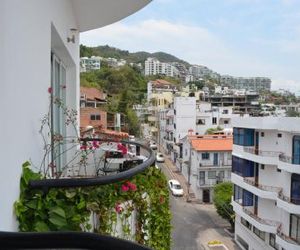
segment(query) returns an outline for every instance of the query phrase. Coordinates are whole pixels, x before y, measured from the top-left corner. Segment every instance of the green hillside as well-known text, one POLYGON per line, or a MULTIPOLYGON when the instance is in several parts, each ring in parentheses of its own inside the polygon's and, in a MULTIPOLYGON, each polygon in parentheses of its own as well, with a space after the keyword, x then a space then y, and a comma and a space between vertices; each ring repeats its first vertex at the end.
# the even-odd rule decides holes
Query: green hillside
POLYGON ((83 57, 89 57, 93 55, 96 56, 107 57, 111 57, 119 59, 124 59, 128 62, 139 63, 144 63, 145 60, 149 57, 154 57, 158 59, 159 61, 164 62, 179 62, 184 64, 189 67, 189 63, 178 58, 170 54, 162 52, 149 53, 144 51, 131 53, 129 51, 125 50, 121 50, 117 48, 111 47, 107 45, 103 46, 92 47, 88 47, 83 45, 80 45, 80 56, 83 57))

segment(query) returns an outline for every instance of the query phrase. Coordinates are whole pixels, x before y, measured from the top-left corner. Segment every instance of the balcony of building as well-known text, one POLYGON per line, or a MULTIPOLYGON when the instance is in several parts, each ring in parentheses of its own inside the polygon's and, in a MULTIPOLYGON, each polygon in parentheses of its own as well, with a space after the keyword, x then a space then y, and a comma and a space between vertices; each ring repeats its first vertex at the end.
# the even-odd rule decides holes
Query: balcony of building
POLYGON ((230 182, 230 178, 224 177, 220 178, 217 176, 216 178, 212 179, 199 179, 199 181, 197 183, 198 188, 210 188, 214 187, 217 184, 225 182, 230 182))
POLYGON ((292 214, 300 214, 300 198, 298 197, 293 197, 285 195, 281 193, 278 195, 277 202, 277 206, 292 214))
POLYGON ((279 156, 278 167, 280 169, 286 171, 290 173, 293 173, 300 174, 300 154, 294 154, 293 156, 289 156, 283 153, 282 152, 279 156))
POLYGON ((282 249, 293 250, 300 250, 300 243, 298 242, 294 239, 290 237, 282 232, 278 232, 276 236, 276 243, 283 247, 282 248, 282 249))
POLYGON ((257 209, 253 204, 249 204, 249 202, 245 201, 244 198, 242 199, 233 199, 232 202, 233 210, 239 215, 248 221, 257 228, 262 231, 270 233, 276 234, 277 231, 280 224, 280 223, 274 220, 266 219, 261 217, 258 213, 257 209))

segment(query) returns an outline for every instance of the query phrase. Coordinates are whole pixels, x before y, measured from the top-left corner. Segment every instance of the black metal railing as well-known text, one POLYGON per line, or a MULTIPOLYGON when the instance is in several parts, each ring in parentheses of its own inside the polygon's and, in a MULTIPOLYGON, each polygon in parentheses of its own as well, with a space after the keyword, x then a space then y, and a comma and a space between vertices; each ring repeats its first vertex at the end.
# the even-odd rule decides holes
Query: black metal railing
MULTIPOLYGON (((122 140, 117 143, 134 145, 141 148, 145 150, 149 155, 147 159, 141 163, 135 166, 124 171, 120 171, 115 174, 105 175, 103 176, 75 178, 70 177, 66 178, 51 179, 33 180, 29 182, 29 187, 33 189, 43 189, 43 190, 51 188, 55 188, 78 187, 83 187, 109 184, 128 179, 137 174, 144 171, 144 170, 152 165, 155 161, 155 154, 151 149, 140 143, 136 142, 122 140)), ((112 140, 106 140, 94 138, 83 138, 80 140, 84 143, 96 141, 103 142, 117 142, 112 140)))
POLYGON ((152 249, 137 243, 125 240, 110 236, 105 235, 101 235, 93 233, 79 232, 48 232, 44 233, 30 232, 24 232, 20 233, 12 232, 0 232, 0 249, 10 250, 15 249, 54 249, 58 250, 61 249, 102 250, 120 250, 118 249, 127 250, 150 250, 152 249))

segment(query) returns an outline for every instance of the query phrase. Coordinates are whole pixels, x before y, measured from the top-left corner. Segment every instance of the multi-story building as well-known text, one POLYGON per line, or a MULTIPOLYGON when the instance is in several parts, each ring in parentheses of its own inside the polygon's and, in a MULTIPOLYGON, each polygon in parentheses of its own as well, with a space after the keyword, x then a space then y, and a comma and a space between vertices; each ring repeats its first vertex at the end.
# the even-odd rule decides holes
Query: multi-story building
POLYGON ((215 79, 219 79, 220 75, 212 70, 206 67, 207 66, 197 65, 191 65, 189 69, 189 73, 195 77, 196 78, 202 78, 209 77, 215 79))
POLYGON ((232 158, 232 171, 231 180, 234 185, 234 193, 232 203, 235 214, 235 239, 242 249, 264 249, 293 250, 300 249, 300 130, 299 126, 300 122, 300 118, 252 117, 250 118, 241 118, 233 120, 234 134, 232 158))
POLYGON ((174 77, 179 76, 179 72, 177 68, 170 63, 162 62, 161 62, 155 58, 147 58, 147 59, 145 62, 145 74, 146 76, 151 75, 163 75, 171 77, 174 77))
POLYGON ((271 88, 271 79, 266 77, 236 77, 228 75, 222 75, 220 78, 220 83, 221 85, 236 89, 243 89, 257 91, 266 90, 270 90, 271 88))
POLYGON ((224 95, 214 95, 206 96, 204 97, 205 101, 211 103, 212 106, 223 107, 233 107, 233 112, 235 113, 246 114, 255 115, 259 113, 259 101, 258 103, 259 94, 255 93, 248 93, 247 91, 247 93, 239 95, 240 94, 224 95))
POLYGON ((232 136, 220 135, 189 135, 181 140, 182 144, 182 147, 180 152, 182 160, 179 168, 190 185, 191 192, 194 193, 197 199, 203 202, 212 202, 213 198, 213 189, 214 185, 226 181, 230 181, 231 166, 232 160, 231 154, 232 150, 232 136))
POLYGON ((93 56, 89 58, 87 57, 81 57, 80 60, 80 72, 88 72, 94 70, 99 70, 101 65, 101 58, 99 57, 93 56))

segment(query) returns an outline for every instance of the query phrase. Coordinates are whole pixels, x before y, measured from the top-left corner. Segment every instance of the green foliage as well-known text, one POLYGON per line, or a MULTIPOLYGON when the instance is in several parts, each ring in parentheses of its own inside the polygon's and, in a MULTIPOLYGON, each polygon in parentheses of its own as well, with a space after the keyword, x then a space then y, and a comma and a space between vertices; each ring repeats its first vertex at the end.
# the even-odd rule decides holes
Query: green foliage
POLYGON ((232 183, 228 182, 225 182, 215 185, 214 190, 214 196, 213 201, 216 208, 218 214, 223 218, 229 221, 232 227, 234 226, 234 212, 231 203, 231 198, 233 194, 233 187, 232 183))
POLYGON ((211 128, 207 129, 205 134, 213 134, 217 132, 222 130, 223 129, 219 126, 216 128, 211 128))
POLYGON ((290 110, 286 111, 286 116, 289 117, 299 117, 300 115, 300 113, 294 110, 288 109, 290 110))
POLYGON ((89 223, 89 217, 91 212, 96 213, 100 227, 94 228, 94 232, 104 234, 114 235, 117 218, 121 220, 124 238, 130 239, 131 234, 127 218, 135 208, 137 212, 135 241, 155 249, 170 250, 171 235, 171 216, 169 208, 169 194, 165 177, 160 171, 153 167, 150 168, 127 181, 103 186, 79 188, 63 188, 51 189, 46 194, 41 190, 33 190, 28 187, 29 180, 41 179, 42 175, 33 172, 30 168, 30 164, 28 162, 23 165, 23 173, 21 179, 21 190, 19 200, 15 202, 15 211, 19 224, 19 228, 21 232, 34 231, 40 232, 51 231, 89 231, 93 227, 89 223), (122 185, 126 185, 129 183, 136 185, 136 190, 122 191, 122 185), (119 204, 127 204, 125 210, 117 212, 116 207, 119 204))

